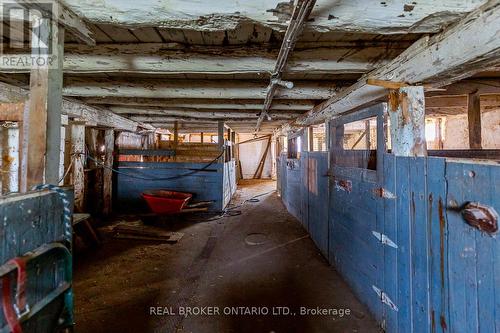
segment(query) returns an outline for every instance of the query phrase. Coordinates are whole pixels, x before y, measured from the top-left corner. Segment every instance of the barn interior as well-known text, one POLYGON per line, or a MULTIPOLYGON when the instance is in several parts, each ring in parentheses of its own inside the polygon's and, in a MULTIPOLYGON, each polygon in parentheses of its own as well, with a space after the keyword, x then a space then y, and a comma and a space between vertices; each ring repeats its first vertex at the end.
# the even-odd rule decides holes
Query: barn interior
POLYGON ((2 288, 1 332, 241 332, 500 332, 500 243, 497 236, 500 189, 500 0, 383 1, 269 0, 246 1, 2 0, 0 67, 0 272, 2 288))

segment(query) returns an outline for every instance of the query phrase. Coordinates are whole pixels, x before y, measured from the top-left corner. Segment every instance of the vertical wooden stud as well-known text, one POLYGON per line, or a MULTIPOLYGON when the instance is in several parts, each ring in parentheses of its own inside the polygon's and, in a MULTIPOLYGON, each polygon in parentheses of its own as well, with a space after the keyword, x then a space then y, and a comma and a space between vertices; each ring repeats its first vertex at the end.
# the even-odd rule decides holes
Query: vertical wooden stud
MULTIPOLYGON (((22 165, 21 190, 25 191, 36 185, 43 183, 57 184, 59 177, 61 130, 62 78, 62 69, 64 42, 64 28, 46 18, 38 18, 36 23, 40 28, 40 36, 32 40, 32 56, 36 59, 45 59, 44 64, 32 67, 30 75, 30 97, 25 109, 23 126, 22 165), (43 54, 43 44, 50 45, 53 40, 55 47, 52 55, 43 54), (52 64, 49 68, 49 57, 52 64)), ((35 64, 41 63, 35 60, 35 64)))
MULTIPOLYGON (((224 132, 225 128, 224 123, 223 121, 219 121, 218 124, 218 143, 219 151, 222 152, 224 148, 224 132)), ((224 163, 224 153, 219 160, 220 163, 224 163)))
POLYGON ((85 144, 85 122, 74 121, 70 123, 71 137, 71 152, 73 160, 72 177, 72 182, 74 189, 74 199, 75 203, 74 206, 75 212, 83 212, 84 206, 84 184, 85 144))
POLYGON ((114 139, 114 133, 113 129, 106 129, 104 135, 105 157, 104 162, 103 187, 103 211, 104 215, 109 215, 112 210, 112 173, 113 161, 114 139))

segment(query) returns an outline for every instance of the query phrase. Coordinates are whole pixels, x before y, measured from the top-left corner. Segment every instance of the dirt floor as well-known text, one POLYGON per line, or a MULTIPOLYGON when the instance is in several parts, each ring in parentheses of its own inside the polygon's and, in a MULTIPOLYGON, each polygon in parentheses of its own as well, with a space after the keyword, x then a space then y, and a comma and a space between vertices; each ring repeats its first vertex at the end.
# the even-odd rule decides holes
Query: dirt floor
POLYGON ((366 309, 354 296, 346 284, 321 255, 299 223, 287 211, 275 192, 275 181, 252 181, 241 184, 231 203, 233 214, 241 210, 241 214, 210 221, 205 218, 186 217, 173 222, 166 222, 169 230, 185 233, 183 238, 175 244, 108 238, 100 248, 76 256, 74 281, 76 332, 253 332, 380 332, 379 328, 366 309), (304 308, 315 310, 330 309, 328 314, 303 314, 304 308), (241 208, 235 207, 253 196, 268 192, 256 202, 245 202, 241 208), (192 314, 186 315, 189 308, 192 314))

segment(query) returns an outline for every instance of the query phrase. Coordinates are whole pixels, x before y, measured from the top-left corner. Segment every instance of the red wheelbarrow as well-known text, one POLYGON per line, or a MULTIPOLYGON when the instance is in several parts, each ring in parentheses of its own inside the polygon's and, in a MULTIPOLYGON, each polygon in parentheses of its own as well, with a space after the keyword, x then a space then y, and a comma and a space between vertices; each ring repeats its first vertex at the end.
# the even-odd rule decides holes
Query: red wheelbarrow
POLYGON ((208 211, 208 205, 212 203, 212 201, 205 201, 194 203, 189 205, 188 203, 191 199, 193 195, 190 193, 174 191, 162 189, 158 189, 152 190, 145 191, 141 194, 147 203, 152 212, 157 215, 165 215, 201 211, 208 211))

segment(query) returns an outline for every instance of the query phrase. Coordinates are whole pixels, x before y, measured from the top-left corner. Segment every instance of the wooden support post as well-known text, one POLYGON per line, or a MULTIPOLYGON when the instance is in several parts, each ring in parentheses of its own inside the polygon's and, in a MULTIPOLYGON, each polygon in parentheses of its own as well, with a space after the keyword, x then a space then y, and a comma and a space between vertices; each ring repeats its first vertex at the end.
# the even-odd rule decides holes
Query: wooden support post
POLYGON ((175 121, 174 124, 174 149, 176 149, 178 145, 178 121, 175 121))
POLYGON ((200 142, 203 143, 204 143, 204 134, 202 131, 200 134, 200 142))
POLYGON ((54 51, 56 58, 54 59, 53 68, 49 68, 48 73, 47 108, 47 148, 45 164, 45 182, 57 185, 60 178, 59 172, 60 168, 61 151, 62 101, 63 71, 64 49, 64 34, 65 30, 62 26, 58 26, 57 22, 53 22, 52 27, 52 38, 56 47, 54 51))
POLYGON ((85 122, 74 121, 70 123, 71 137, 71 152, 73 160, 72 177, 71 179, 74 190, 75 212, 83 212, 84 206, 84 180, 85 148, 85 122))
POLYGON ((436 117, 435 129, 437 146, 436 149, 441 150, 443 149, 443 143, 442 124, 442 119, 443 118, 439 117, 437 119, 436 117))
POLYGON ((365 134, 366 146, 366 150, 370 150, 371 143, 370 130, 370 122, 371 121, 367 120, 365 122, 365 134))
POLYGON ((103 177, 103 215, 109 215, 112 210, 112 172, 113 162, 114 140, 114 129, 106 129, 104 133, 104 139, 105 153, 103 177))
POLYGON ((235 131, 231 131, 231 135, 230 139, 231 143, 231 156, 233 160, 236 156, 236 133, 235 131))
POLYGON ((390 131, 391 131, 392 153, 397 156, 427 156, 427 152, 425 136, 425 103, 424 88, 419 85, 414 87, 404 87, 397 90, 392 90, 389 95, 389 114, 391 126, 390 131))
MULTIPOLYGON (((178 121, 175 121, 174 124, 174 128, 173 145, 173 149, 176 150, 177 150, 178 146, 178 130, 179 126, 178 125, 178 121)), ((177 159, 177 154, 174 155, 173 159, 175 162, 177 159)))
POLYGON ((311 127, 308 127, 308 140, 309 144, 308 147, 308 151, 312 152, 313 150, 314 152, 314 144, 313 133, 314 131, 313 126, 309 126, 311 127))
POLYGON ((18 124, 12 123, 10 126, 0 127, 0 132, 1 136, 0 141, 1 160, 0 165, 1 165, 0 182, 1 185, 0 194, 5 194, 18 191, 19 185, 19 128, 18 124))
POLYGON ((481 128, 481 120, 480 99, 480 95, 477 93, 473 93, 468 95, 468 109, 467 107, 468 115, 469 143, 469 147, 472 149, 482 149, 481 128))
MULTIPOLYGON (((224 134, 225 126, 223 121, 219 121, 218 124, 218 143, 219 151, 222 152, 225 147, 224 140, 224 134)), ((219 158, 220 163, 224 163, 225 162, 224 158, 224 154, 223 153, 220 159, 219 158)))
POLYGON ((32 55, 36 61, 37 66, 32 67, 30 77, 30 96, 24 112, 24 119, 23 130, 21 191, 26 191, 35 185, 43 183, 57 184, 59 177, 61 130, 62 81, 64 38, 64 28, 60 27, 55 23, 46 18, 38 18, 34 24, 40 27, 40 36, 32 40, 32 55), (52 55, 44 54, 43 47, 56 44, 52 55))
POLYGON ((265 150, 264 149, 263 155, 262 155, 256 170, 253 177, 255 179, 261 179, 263 171, 267 157, 271 144, 272 137, 269 135, 265 150))

